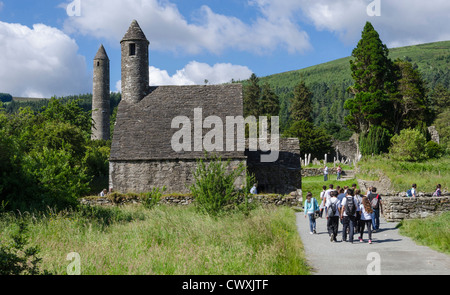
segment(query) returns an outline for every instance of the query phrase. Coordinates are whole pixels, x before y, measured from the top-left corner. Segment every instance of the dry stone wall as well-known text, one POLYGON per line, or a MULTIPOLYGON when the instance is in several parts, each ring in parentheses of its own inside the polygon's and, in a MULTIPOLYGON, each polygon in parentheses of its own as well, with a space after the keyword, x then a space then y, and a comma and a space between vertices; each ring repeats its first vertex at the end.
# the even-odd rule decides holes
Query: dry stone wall
POLYGON ((397 222, 406 219, 414 219, 430 217, 430 216, 442 213, 450 210, 450 196, 443 197, 419 197, 415 198, 407 197, 384 197, 383 202, 384 216, 388 222, 397 222))
MULTIPOLYGON (((268 206, 272 205, 277 206, 287 206, 291 207, 298 206, 302 206, 302 199, 297 193, 293 193, 286 196, 274 194, 262 195, 256 195, 252 196, 249 200, 251 202, 256 202, 263 205, 268 206)), ((136 205, 141 203, 141 199, 136 194, 130 197, 126 196, 118 199, 114 199, 107 197, 92 197, 84 198, 80 200, 81 204, 85 205, 94 206, 103 206, 126 205, 136 205)), ((163 197, 159 203, 164 205, 185 206, 193 204, 195 200, 192 196, 186 195, 176 195, 170 196, 163 197)))

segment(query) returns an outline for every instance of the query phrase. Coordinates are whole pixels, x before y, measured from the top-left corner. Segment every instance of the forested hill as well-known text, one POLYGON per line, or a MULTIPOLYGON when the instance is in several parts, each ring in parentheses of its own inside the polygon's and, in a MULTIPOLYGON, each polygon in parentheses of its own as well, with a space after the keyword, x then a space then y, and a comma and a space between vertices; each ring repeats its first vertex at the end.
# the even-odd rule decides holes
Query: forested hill
MULTIPOLYGON (((343 107, 345 100, 351 97, 347 92, 347 88, 353 84, 350 68, 350 63, 351 57, 346 57, 341 59, 295 71, 282 73, 260 78, 261 84, 268 83, 280 98, 281 106, 280 114, 282 125, 287 123, 289 102, 294 87, 302 79, 313 93, 313 117, 316 126, 323 126, 328 123, 336 123, 340 126, 344 121, 345 114, 347 114, 343 107)), ((416 65, 426 82, 429 89, 433 90, 438 84, 442 84, 445 88, 450 89, 450 41, 444 41, 433 43, 390 49, 390 57, 392 60, 401 59, 406 60, 416 65)))

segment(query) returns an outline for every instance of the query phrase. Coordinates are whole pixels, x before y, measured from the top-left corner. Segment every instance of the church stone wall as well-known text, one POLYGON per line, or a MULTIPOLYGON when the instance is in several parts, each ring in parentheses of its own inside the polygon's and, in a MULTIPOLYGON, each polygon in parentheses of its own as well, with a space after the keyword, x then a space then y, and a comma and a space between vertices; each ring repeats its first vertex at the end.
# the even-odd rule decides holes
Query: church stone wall
MULTIPOLYGON (((161 160, 139 161, 110 161, 110 186, 115 191, 122 193, 143 193, 151 191, 154 187, 161 188, 166 186, 167 190, 166 193, 189 193, 189 186, 193 184, 194 180, 194 173, 197 168, 197 162, 194 158, 193 160, 161 160)), ((229 170, 238 167, 240 163, 246 164, 244 159, 235 159, 230 161, 229 170)), ((243 176, 235 185, 239 188, 243 183, 243 176)))

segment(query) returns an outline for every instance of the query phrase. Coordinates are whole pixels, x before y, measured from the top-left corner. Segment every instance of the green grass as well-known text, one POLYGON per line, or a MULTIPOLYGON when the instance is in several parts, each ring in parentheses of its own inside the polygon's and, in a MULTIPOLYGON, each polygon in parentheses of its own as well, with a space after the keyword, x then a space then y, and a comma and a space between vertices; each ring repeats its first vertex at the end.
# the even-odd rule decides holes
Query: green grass
POLYGON ((27 214, 18 217, 7 214, 0 217, 0 240, 7 239, 15 229, 19 220, 25 220, 28 225, 31 246, 37 245, 41 250, 39 255, 43 260, 41 268, 55 274, 65 275, 70 261, 66 261, 67 254, 77 252, 81 257, 81 269, 83 275, 296 275, 309 274, 310 270, 305 261, 302 243, 296 229, 295 212, 289 208, 259 208, 252 211, 248 217, 241 213, 234 213, 218 218, 213 218, 197 212, 193 206, 185 207, 158 206, 152 210, 147 210, 142 206, 126 206, 128 207, 99 208, 97 207, 74 212, 27 214))
POLYGON ((434 159, 421 162, 404 162, 391 160, 386 156, 381 156, 367 157, 358 163, 358 167, 359 171, 357 177, 360 179, 378 181, 381 172, 390 179, 394 190, 398 192, 406 191, 411 187, 412 183, 416 183, 419 191, 426 192, 434 192, 437 184, 442 184, 442 191, 450 189, 450 156, 443 157, 439 159, 434 159))
POLYGON ((450 254, 450 212, 446 212, 438 216, 434 216, 426 219, 408 220, 402 221, 399 225, 400 234, 410 237, 417 243, 431 248, 446 254, 450 254))
POLYGON ((333 184, 335 189, 338 185, 342 188, 345 186, 351 187, 354 183, 358 184, 356 179, 347 180, 343 181, 341 180, 337 181, 337 175, 328 175, 328 181, 324 182, 324 176, 304 177, 302 179, 302 188, 303 196, 305 197, 307 192, 311 192, 316 199, 317 199, 320 205, 320 194, 322 190, 323 185, 329 186, 329 184, 333 184))

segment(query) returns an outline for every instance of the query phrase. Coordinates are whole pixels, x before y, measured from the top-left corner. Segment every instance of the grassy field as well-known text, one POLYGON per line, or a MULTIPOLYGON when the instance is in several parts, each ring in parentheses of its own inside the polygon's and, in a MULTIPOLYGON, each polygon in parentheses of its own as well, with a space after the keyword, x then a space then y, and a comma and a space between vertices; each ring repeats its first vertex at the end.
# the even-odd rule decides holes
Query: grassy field
POLYGON ((447 254, 450 254, 450 212, 446 212, 446 213, 426 219, 410 220, 405 220, 400 223, 400 232, 401 234, 412 238, 417 243, 447 254))
POLYGON ((317 199, 320 205, 320 194, 322 190, 323 185, 329 186, 329 184, 333 184, 335 189, 338 186, 342 187, 346 186, 351 187, 353 183, 357 183, 357 179, 345 180, 346 181, 341 180, 337 181, 337 175, 328 175, 328 181, 324 182, 324 176, 304 177, 302 179, 302 188, 303 194, 305 197, 307 192, 311 192, 316 199, 317 199))
POLYGON ((399 162, 388 159, 387 156, 377 156, 373 157, 368 157, 359 162, 358 165, 359 172, 357 175, 358 178, 366 180, 379 180, 380 171, 391 180, 394 190, 398 192, 405 191, 411 187, 412 183, 416 183, 419 191, 426 192, 434 192, 437 184, 442 184, 442 191, 450 189, 450 156, 443 157, 439 159, 434 159, 421 162, 399 162))
POLYGON ((80 253, 82 275, 304 275, 310 273, 303 255, 303 247, 296 229, 295 212, 289 208, 259 208, 252 211, 248 217, 241 213, 234 213, 218 218, 214 218, 198 213, 194 207, 177 207, 159 206, 150 211, 141 206, 128 206, 119 208, 93 208, 75 212, 24 214, 20 217, 4 214, 0 218, 0 240, 6 241, 18 228, 17 224, 21 219, 28 224, 30 245, 40 247, 39 257, 43 259, 40 267, 54 274, 65 275, 70 262, 65 259, 70 252, 80 253))

